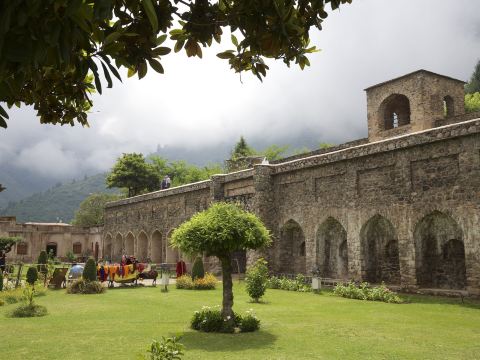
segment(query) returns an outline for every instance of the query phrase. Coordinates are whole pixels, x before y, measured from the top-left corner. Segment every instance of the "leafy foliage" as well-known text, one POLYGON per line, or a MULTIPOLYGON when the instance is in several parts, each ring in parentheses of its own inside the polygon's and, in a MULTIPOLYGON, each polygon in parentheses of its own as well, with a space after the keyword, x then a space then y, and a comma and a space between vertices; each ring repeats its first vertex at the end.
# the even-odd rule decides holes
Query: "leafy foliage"
POLYGON ((379 286, 374 287, 370 287, 368 283, 364 282, 357 286, 355 283, 351 282, 347 284, 337 284, 334 289, 334 294, 343 297, 353 299, 367 300, 372 301, 380 301, 390 303, 403 303, 404 301, 394 292, 390 290, 383 284, 379 286))
POLYGON ((22 240, 21 238, 17 237, 0 237, 0 254, 1 252, 5 253, 9 253, 15 244, 16 244, 22 240))
POLYGON ((89 258, 86 263, 84 269, 82 276, 84 280, 92 282, 97 280, 97 269, 95 261, 93 258, 89 258))
POLYGON ((241 317, 241 321, 239 322, 239 326, 240 332, 252 332, 257 331, 260 327, 260 321, 256 316, 256 315, 252 309, 245 312, 247 313, 241 317))
POLYGON ((218 332, 231 333, 235 331, 235 328, 239 328, 240 332, 252 332, 259 329, 260 322, 252 310, 247 311, 245 315, 241 316, 239 314, 235 313, 226 317, 223 315, 218 306, 211 307, 207 306, 203 306, 201 310, 195 312, 191 320, 191 328, 195 330, 206 332, 218 332))
POLYGON ((465 97, 465 109, 467 113, 472 112, 480 111, 480 92, 475 92, 477 93, 466 94, 465 97))
POLYGON ((99 226, 104 225, 104 211, 106 203, 112 201, 120 199, 118 195, 108 194, 100 194, 96 193, 89 196, 83 201, 80 204, 78 211, 76 211, 75 216, 72 222, 73 225, 88 227, 99 226))
POLYGON ((258 259, 255 264, 248 268, 246 274, 245 283, 246 281, 246 290, 249 296, 256 302, 265 294, 268 277, 268 271, 267 262, 263 259, 258 259))
POLYGON ((81 278, 72 282, 67 288, 67 294, 100 294, 105 292, 106 290, 99 281, 89 281, 81 278))
POLYGON ((214 204, 208 209, 196 214, 173 231, 172 238, 172 245, 187 254, 204 254, 218 257, 221 263, 223 280, 223 304, 222 313, 224 317, 231 317, 227 320, 231 323, 233 314, 232 269, 231 264, 232 252, 240 250, 257 249, 270 245, 271 241, 270 234, 259 218, 253 214, 245 211, 233 204, 219 202, 214 204))
POLYGON ((465 85, 465 90, 467 94, 472 94, 480 92, 480 60, 479 60, 476 65, 469 82, 465 85))
MULTIPOLYGON (((149 66, 159 73, 163 73, 162 57, 170 53, 172 49, 161 45, 169 36, 175 42, 174 51, 178 52, 184 49, 188 57, 197 56, 202 58, 202 47, 211 46, 213 39, 220 44, 224 27, 241 34, 241 38, 231 35, 230 40, 235 48, 218 54, 219 58, 228 60, 231 68, 237 72, 250 71, 261 80, 268 69, 265 58, 280 59, 289 66, 293 61, 302 68, 309 65, 308 54, 317 51, 315 47, 309 45, 311 27, 321 29, 323 20, 327 17, 326 7, 329 3, 333 10, 353 0, 279 1, 239 1, 223 0, 218 2, 182 0, 161 0, 121 1, 111 0, 73 1, 53 0, 47 3, 36 0, 26 5, 21 1, 0 2, 0 101, 6 102, 9 107, 22 103, 34 106, 42 123, 74 125, 75 121, 83 125, 88 125, 87 112, 92 105, 89 94, 95 91, 102 94, 102 73, 109 88, 113 86, 113 77, 122 80, 118 71, 121 67, 128 69, 128 76, 138 75, 140 79, 146 75, 149 66)), ((7 112, 0 106, 0 126, 6 127, 7 112)))
POLYGON ((26 278, 27 283, 33 286, 38 279, 38 272, 36 267, 32 266, 30 266, 27 271, 26 278))
POLYGON ((295 279, 289 279, 285 277, 279 277, 273 276, 268 279, 266 284, 267 288, 285 290, 290 291, 307 292, 311 291, 311 286, 305 282, 305 278, 302 274, 298 274, 295 279))
POLYGON ((192 280, 193 280, 205 277, 205 272, 203 262, 201 257, 197 257, 194 262, 193 266, 192 267, 192 280))
POLYGON ((39 255, 37 261, 37 268, 38 272, 39 272, 45 276, 47 276, 46 275, 48 271, 47 262, 48 264, 48 256, 46 251, 44 250, 42 250, 39 255))
POLYGON ((13 310, 10 314, 11 317, 38 317, 47 315, 47 310, 44 306, 38 305, 34 303, 34 299, 36 291, 32 285, 27 285, 23 290, 22 299, 25 305, 22 305, 13 310))
POLYGON ((168 338, 162 337, 162 341, 153 340, 150 346, 147 351, 148 355, 144 357, 147 360, 175 360, 182 359, 183 355, 184 347, 181 343, 179 343, 177 337, 168 338))
POLYGON ((204 277, 200 278, 195 278, 195 280, 192 280, 192 277, 188 275, 184 275, 176 279, 176 289, 195 290, 214 290, 218 281, 216 277, 212 274, 206 273, 204 277))

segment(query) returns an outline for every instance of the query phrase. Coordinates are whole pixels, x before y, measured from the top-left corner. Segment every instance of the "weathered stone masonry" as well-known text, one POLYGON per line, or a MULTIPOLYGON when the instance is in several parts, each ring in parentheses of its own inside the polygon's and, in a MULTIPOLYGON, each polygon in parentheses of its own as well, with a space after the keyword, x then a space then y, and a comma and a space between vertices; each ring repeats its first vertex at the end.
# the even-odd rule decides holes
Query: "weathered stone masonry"
POLYGON ((272 271, 279 273, 309 273, 318 266, 324 277, 363 280, 378 283, 382 281, 412 289, 421 288, 465 289, 472 294, 480 294, 480 114, 464 115, 460 103, 464 85, 460 81, 425 71, 419 71, 367 89, 369 121, 369 139, 356 142, 269 165, 257 165, 252 169, 214 177, 207 181, 118 201, 107 205, 103 252, 106 256, 118 256, 127 249, 158 262, 173 262, 182 256, 168 247, 169 233, 199 210, 206 209, 212 201, 235 201, 259 215, 273 234, 273 246, 265 251, 246 254, 249 262, 261 255, 267 258, 272 271))

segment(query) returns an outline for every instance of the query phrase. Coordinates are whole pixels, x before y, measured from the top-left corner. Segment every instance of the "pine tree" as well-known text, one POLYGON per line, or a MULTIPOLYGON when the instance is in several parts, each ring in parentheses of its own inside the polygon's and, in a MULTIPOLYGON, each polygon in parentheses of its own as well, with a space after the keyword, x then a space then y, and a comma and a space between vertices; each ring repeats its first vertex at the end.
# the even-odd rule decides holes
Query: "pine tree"
POLYGON ((480 92, 480 60, 479 60, 476 65, 474 71, 471 76, 470 80, 465 87, 465 92, 468 94, 472 94, 478 92, 480 92))
POLYGON ((194 262, 192 269, 192 280, 194 280, 198 278, 204 278, 205 274, 203 261, 202 261, 201 257, 197 257, 194 262))
POLYGON ((89 258, 86 263, 83 273, 83 276, 84 280, 89 281, 96 281, 97 279, 97 270, 95 261, 93 258, 89 258))

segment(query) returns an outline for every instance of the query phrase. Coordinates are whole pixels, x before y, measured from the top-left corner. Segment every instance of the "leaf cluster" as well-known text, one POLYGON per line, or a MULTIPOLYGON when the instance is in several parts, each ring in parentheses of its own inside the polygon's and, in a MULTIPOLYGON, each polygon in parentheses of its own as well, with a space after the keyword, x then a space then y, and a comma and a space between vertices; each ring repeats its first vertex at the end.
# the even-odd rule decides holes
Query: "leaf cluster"
MULTIPOLYGON (((321 29, 323 20, 327 17, 326 9, 329 4, 332 10, 353 0, 221 0, 213 2, 206 0, 29 0, 27 6, 24 0, 0 1, 0 102, 6 102, 9 108, 22 103, 34 106, 41 123, 88 125, 87 113, 92 105, 90 94, 96 91, 101 94, 105 81, 110 89, 114 77, 121 81, 119 70, 123 68, 128 69, 128 76, 138 75, 140 79, 146 76, 149 66, 159 73, 163 73, 162 57, 170 53, 172 49, 161 45, 168 37, 175 42, 174 51, 178 52, 184 49, 188 57, 202 57, 202 47, 211 46, 213 41, 220 43, 225 28, 242 36, 240 40, 233 34, 230 39, 235 49, 221 52, 218 57, 228 60, 231 68, 237 72, 250 71, 261 80, 269 69, 264 59, 281 59, 286 64, 297 63, 302 69, 309 65, 308 54, 317 51, 315 47, 309 45, 311 27, 321 29)), ((8 115, 4 108, 0 106, 0 127, 6 127, 8 115)))
POLYGON ((479 60, 476 65, 472 74, 470 80, 465 86, 465 92, 468 94, 473 94, 479 92, 480 92, 480 60, 479 60))
POLYGON ((76 211, 75 216, 72 222, 73 225, 87 227, 100 226, 104 224, 104 214, 105 204, 111 201, 119 200, 119 195, 110 194, 98 193, 89 196, 83 201, 81 202, 78 210, 76 211))
POLYGON ((480 111, 480 91, 475 93, 465 95, 465 111, 468 113, 473 112, 480 111))
POLYGON ((216 256, 220 258, 229 257, 232 252, 240 250, 256 249, 268 246, 271 242, 271 237, 269 232, 261 221, 256 215, 243 210, 234 204, 220 202, 214 204, 206 210, 198 213, 173 231, 172 238, 172 245, 187 254, 199 254, 204 253, 208 256, 216 256))
POLYGON ((0 237, 0 252, 2 252, 6 253, 10 252, 14 245, 21 241, 23 239, 19 237, 0 237))

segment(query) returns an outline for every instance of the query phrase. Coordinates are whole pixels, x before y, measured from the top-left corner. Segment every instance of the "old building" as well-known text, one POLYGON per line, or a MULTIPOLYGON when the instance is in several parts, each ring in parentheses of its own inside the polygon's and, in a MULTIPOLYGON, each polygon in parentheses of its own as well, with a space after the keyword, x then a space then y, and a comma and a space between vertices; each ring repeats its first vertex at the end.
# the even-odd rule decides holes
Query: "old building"
POLYGON ((78 227, 62 223, 24 223, 18 224, 15 217, 0 217, 0 236, 20 237, 22 241, 15 245, 11 252, 7 253, 7 262, 14 262, 35 263, 41 251, 45 250, 61 260, 67 260, 67 253, 70 252, 77 258, 84 258, 90 256, 97 258, 101 255, 102 232, 102 228, 88 228, 78 227))
POLYGON ((377 283, 397 284, 405 288, 465 289, 472 294, 480 294, 480 114, 464 114, 464 82, 424 70, 420 70, 366 89, 368 113, 368 138, 290 158, 271 164, 260 164, 246 170, 213 177, 206 181, 134 197, 110 203, 106 209, 106 220, 103 237, 103 253, 116 259, 124 252, 136 254, 140 259, 149 258, 156 262, 174 262, 183 256, 169 246, 170 232, 196 212, 205 209, 213 201, 235 201, 259 215, 273 234, 273 246, 261 253, 242 254, 250 261, 260 255, 267 257, 272 271, 279 273, 309 273, 317 266, 325 277, 361 280, 377 283))

